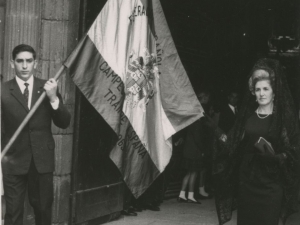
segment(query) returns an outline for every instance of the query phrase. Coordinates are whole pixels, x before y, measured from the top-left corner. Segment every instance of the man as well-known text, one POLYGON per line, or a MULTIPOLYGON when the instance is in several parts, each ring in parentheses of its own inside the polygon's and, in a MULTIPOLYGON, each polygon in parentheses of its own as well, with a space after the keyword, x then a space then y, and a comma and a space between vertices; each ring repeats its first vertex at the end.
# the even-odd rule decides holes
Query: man
POLYGON ((227 134, 229 130, 233 127, 236 117, 236 116, 238 112, 237 105, 239 98, 238 92, 232 91, 227 95, 228 103, 222 108, 220 113, 219 122, 218 126, 227 134))
POLYGON ((51 225, 51 212, 53 197, 54 149, 55 145, 51 130, 51 124, 53 120, 55 125, 61 128, 67 128, 70 122, 70 115, 66 108, 63 104, 61 96, 57 93, 57 83, 53 78, 48 81, 34 77, 33 74, 37 66, 36 54, 34 49, 30 46, 22 44, 15 47, 12 52, 11 66, 15 72, 15 78, 2 84, 1 106, 2 114, 2 146, 5 146, 28 113, 30 109, 45 89, 46 97, 43 101, 33 116, 5 155, 2 160, 2 165, 4 193, 6 204, 5 225, 16 224, 16 225, 23 224, 24 200, 27 186, 29 201, 34 210, 36 224, 47 225, 51 225))
POLYGON ((197 97, 203 108, 205 112, 205 113, 209 114, 209 109, 211 106, 210 100, 211 102, 210 96, 210 92, 207 90, 203 90, 198 92, 197 93, 197 97))

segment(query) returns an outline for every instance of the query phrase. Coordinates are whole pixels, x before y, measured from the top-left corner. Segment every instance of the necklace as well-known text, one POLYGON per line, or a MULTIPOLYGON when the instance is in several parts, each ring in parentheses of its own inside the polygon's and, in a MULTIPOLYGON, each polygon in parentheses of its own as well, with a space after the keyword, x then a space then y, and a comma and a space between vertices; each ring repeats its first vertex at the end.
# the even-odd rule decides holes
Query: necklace
POLYGON ((258 108, 256 111, 256 113, 258 117, 258 118, 263 119, 269 116, 271 113, 268 114, 264 116, 260 116, 258 112, 258 108))

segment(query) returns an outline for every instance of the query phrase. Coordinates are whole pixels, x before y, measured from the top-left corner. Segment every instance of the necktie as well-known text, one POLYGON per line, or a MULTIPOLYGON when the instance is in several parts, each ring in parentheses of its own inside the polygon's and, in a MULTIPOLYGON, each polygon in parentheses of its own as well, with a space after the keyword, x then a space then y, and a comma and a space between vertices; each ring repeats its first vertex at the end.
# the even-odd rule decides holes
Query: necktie
POLYGON ((27 104, 28 104, 29 90, 28 88, 29 84, 28 83, 24 83, 24 84, 26 87, 24 90, 23 95, 27 104))

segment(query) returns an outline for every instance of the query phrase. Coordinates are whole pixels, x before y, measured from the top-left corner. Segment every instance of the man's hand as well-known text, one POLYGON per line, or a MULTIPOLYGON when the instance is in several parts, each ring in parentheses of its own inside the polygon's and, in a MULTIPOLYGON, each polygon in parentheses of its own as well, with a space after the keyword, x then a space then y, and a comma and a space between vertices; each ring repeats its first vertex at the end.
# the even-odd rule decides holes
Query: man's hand
POLYGON ((55 79, 52 78, 50 79, 45 83, 44 88, 48 97, 50 101, 50 102, 54 102, 57 98, 57 81, 56 83, 55 79))

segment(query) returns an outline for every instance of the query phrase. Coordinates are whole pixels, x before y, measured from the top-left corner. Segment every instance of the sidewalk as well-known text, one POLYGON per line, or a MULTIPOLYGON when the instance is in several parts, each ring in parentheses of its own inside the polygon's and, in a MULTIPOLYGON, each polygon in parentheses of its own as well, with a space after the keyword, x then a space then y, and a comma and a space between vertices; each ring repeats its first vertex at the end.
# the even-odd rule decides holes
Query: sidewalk
MULTIPOLYGON (((166 200, 161 204, 161 211, 156 212, 148 210, 138 213, 138 216, 122 216, 118 219, 104 224, 107 225, 218 225, 217 215, 214 204, 214 200, 202 200, 200 205, 196 204, 186 203, 178 203, 175 198, 174 199, 166 200)), ((300 212, 291 216, 288 221, 286 225, 300 225, 300 212)), ((229 222, 225 225, 236 225, 236 212, 233 213, 233 219, 229 222)))

